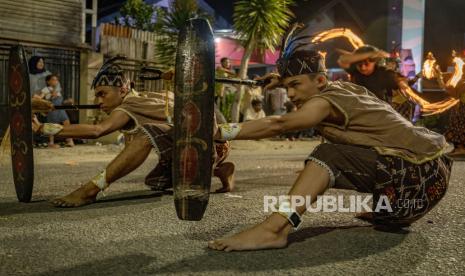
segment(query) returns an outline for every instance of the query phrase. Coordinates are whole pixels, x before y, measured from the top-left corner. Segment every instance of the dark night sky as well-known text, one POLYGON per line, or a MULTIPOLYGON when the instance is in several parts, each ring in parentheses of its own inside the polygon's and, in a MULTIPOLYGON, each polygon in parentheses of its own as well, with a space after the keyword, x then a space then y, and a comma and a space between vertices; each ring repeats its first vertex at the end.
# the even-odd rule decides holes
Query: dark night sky
POLYGON ((446 70, 447 65, 450 65, 451 59, 451 50, 454 49, 459 51, 465 48, 465 0, 427 0, 427 8, 425 14, 425 41, 424 48, 425 52, 432 51, 440 63, 442 70, 446 70))
MULTIPOLYGON (((450 54, 452 49, 461 50, 465 49, 465 0, 426 0, 424 48, 425 52, 432 51, 438 59, 443 70, 445 70, 450 60, 450 54)), ((341 27, 348 27, 353 29, 368 43, 385 49, 386 42, 387 18, 388 0, 347 0, 346 2, 351 6, 364 25, 364 31, 358 30, 354 23, 343 9, 336 9, 336 19, 341 27)), ((303 22, 307 22, 319 14, 315 13, 322 7, 331 1, 327 0, 297 0, 295 5, 292 9, 296 16, 296 21, 303 22)), ((208 3, 226 20, 232 23, 232 19, 234 4, 235 0, 204 0, 208 3)), ((105 10, 111 10, 113 6, 118 9, 125 0, 101 0, 98 5, 105 8, 101 10, 100 16, 104 15, 105 10)))
MULTIPOLYGON (((426 0, 424 48, 425 52, 433 50, 444 71, 450 60, 450 53, 452 49, 460 50, 465 48, 465 0, 426 0)), ((347 2, 354 10, 365 26, 365 32, 361 36, 369 43, 384 48, 386 38, 387 16, 388 0, 347 0, 347 2)), ((293 9, 297 21, 302 22, 306 22, 308 18, 315 16, 314 12, 330 1, 326 0, 299 0, 293 9)), ((232 22, 233 7, 235 0, 205 0, 214 8, 227 20, 232 22)))

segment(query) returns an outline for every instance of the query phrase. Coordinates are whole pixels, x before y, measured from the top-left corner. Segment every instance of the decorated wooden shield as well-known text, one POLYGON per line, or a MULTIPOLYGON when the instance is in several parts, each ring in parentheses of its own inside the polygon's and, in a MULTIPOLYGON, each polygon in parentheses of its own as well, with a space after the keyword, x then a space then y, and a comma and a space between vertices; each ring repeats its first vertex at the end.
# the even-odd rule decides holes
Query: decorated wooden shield
POLYGON ((31 96, 27 61, 23 47, 19 45, 11 47, 9 58, 9 69, 8 73, 9 87, 10 128, 11 148, 11 154, 13 169, 14 182, 17 195, 20 202, 30 202, 32 195, 34 176, 33 149, 32 141, 33 141, 32 131, 31 96))
POLYGON ((175 204, 178 217, 184 220, 198 220, 202 218, 208 204, 211 181, 212 166, 214 97, 214 81, 215 55, 214 42, 212 30, 207 20, 203 19, 192 19, 187 22, 179 34, 176 61, 175 76, 174 137, 173 180, 175 204))

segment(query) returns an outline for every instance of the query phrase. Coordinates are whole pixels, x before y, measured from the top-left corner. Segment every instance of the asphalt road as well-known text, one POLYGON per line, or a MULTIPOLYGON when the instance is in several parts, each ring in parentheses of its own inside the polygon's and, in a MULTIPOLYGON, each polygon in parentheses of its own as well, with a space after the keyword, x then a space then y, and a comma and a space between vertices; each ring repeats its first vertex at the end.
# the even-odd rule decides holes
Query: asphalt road
MULTIPOLYGON (((157 274, 206 274, 229 275, 235 274, 284 275, 394 275, 399 274, 432 275, 465 275, 465 162, 455 162, 449 192, 435 209, 411 227, 408 233, 399 234, 376 231, 368 224, 354 219, 352 213, 311 213, 305 215, 303 229, 290 235, 290 245, 286 249, 251 252, 226 253, 212 251, 206 248, 207 240, 233 233, 260 221, 266 216, 263 211, 263 196, 285 194, 303 166, 302 161, 317 142, 291 142, 250 141, 235 143, 231 158, 237 165, 237 190, 231 194, 212 194, 205 216, 199 223, 177 220, 172 195, 153 195, 143 184, 144 176, 156 160, 152 157, 137 171, 114 184, 98 203, 77 209, 56 209, 46 201, 70 191, 93 176, 111 160, 120 149, 116 146, 80 146, 72 149, 36 150, 36 181, 32 203, 18 203, 15 196, 10 166, 2 165, 0 169, 0 275, 124 275, 157 274)), ((356 194, 350 191, 329 190, 330 194, 356 194)), ((219 181, 215 179, 211 190, 219 188, 219 181)))

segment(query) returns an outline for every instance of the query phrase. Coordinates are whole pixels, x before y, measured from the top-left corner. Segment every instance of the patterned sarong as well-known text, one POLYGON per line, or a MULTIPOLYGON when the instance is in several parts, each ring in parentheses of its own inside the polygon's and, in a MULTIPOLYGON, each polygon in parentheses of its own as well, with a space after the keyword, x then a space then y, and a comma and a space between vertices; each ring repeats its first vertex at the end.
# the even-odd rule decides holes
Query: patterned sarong
POLYGON ((448 127, 445 136, 447 140, 455 145, 455 146, 460 145, 465 145, 465 103, 460 102, 457 106, 453 107, 450 114, 448 127))
POLYGON ((392 211, 383 210, 374 213, 374 219, 375 223, 407 225, 419 219, 434 207, 445 194, 448 186, 452 162, 448 157, 444 156, 438 158, 419 165, 414 164, 397 157, 385 156, 379 155, 377 161, 377 173, 376 182, 373 193, 373 201, 376 205, 381 195, 385 196, 389 201, 392 211))
MULTIPOLYGON (((162 191, 172 187, 172 165, 173 143, 173 130, 170 126, 167 131, 166 125, 161 126, 156 124, 143 124, 142 129, 151 141, 152 145, 159 156, 159 161, 155 168, 146 176, 145 183, 147 185, 153 190, 162 191)), ((231 149, 229 141, 224 143, 215 143, 214 160, 214 165, 219 166, 228 156, 231 149)))
POLYGON ((413 164, 399 157, 380 155, 372 148, 357 146, 325 143, 320 145, 311 153, 305 162, 312 161, 329 171, 330 180, 329 187, 339 189, 350 189, 360 192, 373 194, 373 210, 375 211, 381 196, 389 202, 383 202, 383 207, 389 205, 391 209, 381 209, 379 213, 374 212, 374 223, 393 225, 407 225, 420 218, 433 208, 446 193, 451 170, 452 162, 446 155, 421 164, 413 164))

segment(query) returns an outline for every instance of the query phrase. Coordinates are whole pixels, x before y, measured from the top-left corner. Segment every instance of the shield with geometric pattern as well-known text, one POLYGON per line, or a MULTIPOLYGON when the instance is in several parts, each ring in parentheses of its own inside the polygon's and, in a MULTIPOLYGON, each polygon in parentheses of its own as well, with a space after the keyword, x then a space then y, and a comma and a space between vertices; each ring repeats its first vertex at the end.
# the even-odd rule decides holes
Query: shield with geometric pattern
POLYGON ((12 160, 14 181, 17 197, 20 202, 30 202, 32 194, 34 179, 33 145, 31 100, 29 77, 27 61, 23 47, 20 45, 11 47, 10 52, 8 70, 10 131, 11 147, 11 156, 12 160))
POLYGON ((213 136, 214 90, 215 49, 212 29, 207 20, 201 18, 188 20, 179 34, 176 59, 175 76, 174 134, 173 183, 175 204, 178 217, 184 220, 198 220, 202 218, 208 204, 212 170, 213 136))

